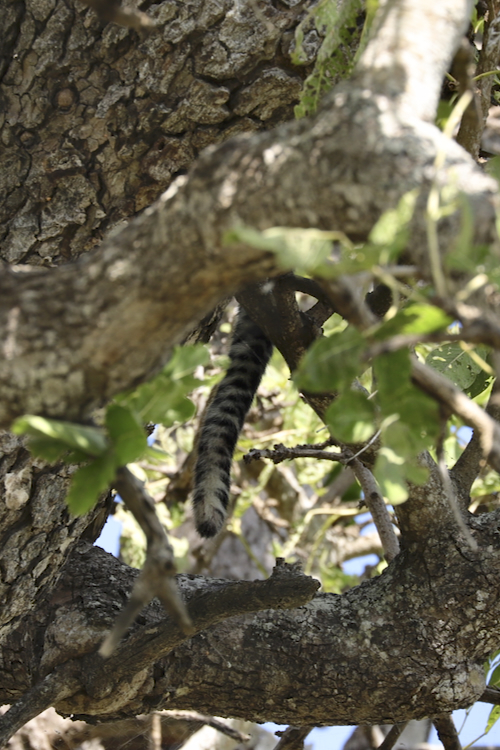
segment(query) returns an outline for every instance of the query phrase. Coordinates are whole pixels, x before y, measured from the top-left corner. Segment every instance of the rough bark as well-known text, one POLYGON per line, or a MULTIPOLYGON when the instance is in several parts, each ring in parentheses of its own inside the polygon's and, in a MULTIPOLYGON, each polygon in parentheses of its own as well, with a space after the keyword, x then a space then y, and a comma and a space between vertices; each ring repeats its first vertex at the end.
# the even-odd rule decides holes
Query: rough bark
MULTIPOLYGON (((292 123, 268 133, 237 138, 202 155, 188 176, 179 178, 160 200, 124 229, 103 241, 99 253, 58 269, 4 273, 0 288, 3 302, 0 317, 5 356, 0 368, 0 425, 7 427, 14 416, 28 412, 75 419, 84 418, 99 402, 151 375, 164 362, 169 350, 210 307, 243 284, 279 272, 273 256, 245 245, 224 246, 224 233, 241 223, 262 229, 272 225, 312 226, 343 231, 357 241, 366 238, 375 221, 406 192, 419 186, 423 205, 433 181, 445 182, 452 173, 454 184, 468 196, 475 222, 473 241, 482 244, 494 241, 494 206, 496 186, 459 147, 430 125, 407 112, 405 95, 417 78, 432 71, 440 81, 465 26, 451 1, 431 10, 424 6, 407 20, 412 31, 438 34, 444 19, 449 31, 444 39, 434 35, 435 43, 425 57, 403 57, 395 67, 360 67, 357 78, 331 95, 315 120, 292 123), (446 155, 444 168, 434 172, 436 154, 446 155), (57 340, 57 358, 52 350, 57 340), (374 96, 366 96, 373 86, 374 96)), ((419 265, 422 275, 429 276, 425 214, 416 214, 407 253, 408 260, 419 265)), ((462 225, 457 212, 439 223, 440 250, 444 253, 452 246, 462 225)), ((416 113, 425 116, 437 103, 436 86, 428 90, 416 113)), ((376 37, 366 52, 369 59, 385 49, 384 35, 379 45, 376 37)), ((462 19, 468 6, 463 2, 462 19)))
MULTIPOLYGON (((307 68, 295 68, 289 59, 293 46, 293 30, 308 4, 302 0, 235 7, 227 0, 188 3, 159 3, 148 10, 156 26, 147 37, 104 22, 78 2, 52 0, 19 2, 8 0, 2 26, 2 48, 0 124, 4 151, 2 162, 3 182, 0 201, 2 256, 6 261, 52 265, 78 256, 97 245, 107 230, 152 203, 178 173, 184 171, 203 148, 243 131, 257 131, 290 118, 307 68)), ((321 39, 312 28, 306 39, 311 58, 321 39)))
MULTIPOLYGON (((135 573, 98 550, 76 545, 86 532, 92 540, 104 516, 101 509, 78 521, 68 519, 63 499, 68 470, 33 464, 18 441, 3 434, 2 475, 6 488, 2 528, 1 699, 16 700, 47 676, 59 711, 88 717, 123 718, 159 708, 190 708, 262 721, 268 719, 300 725, 396 722, 441 714, 472 703, 484 692, 483 659, 500 643, 498 513, 466 519, 478 547, 473 549, 458 529, 439 475, 431 463, 431 478, 398 510, 403 550, 382 575, 340 596, 324 594, 296 610, 243 614, 213 625, 191 639, 162 645, 148 663, 138 665, 137 654, 162 621, 163 612, 153 604, 145 610, 119 653, 120 667, 113 676, 94 653, 129 593, 135 573), (55 584, 64 558, 73 551, 63 575, 55 584)), ((274 257, 250 246, 224 246, 224 232, 241 223, 262 229, 278 224, 342 230, 355 241, 366 238, 375 221, 407 191, 419 186, 421 193, 405 260, 416 265, 422 278, 430 278, 423 207, 433 182, 451 182, 465 192, 472 206, 475 242, 490 243, 495 237, 496 186, 465 153, 430 125, 441 81, 466 25, 470 3, 460 0, 437 3, 394 0, 384 3, 373 37, 352 81, 333 91, 314 120, 284 125, 273 131, 243 136, 203 153, 187 176, 181 175, 157 201, 126 227, 105 238, 96 253, 61 267, 5 270, 0 283, 0 323, 4 357, 0 365, 0 425, 7 428, 12 418, 26 411, 79 420, 115 393, 142 380, 162 366, 170 348, 216 301, 247 283, 279 272, 274 257)), ((296 96, 297 72, 286 65, 277 76, 266 62, 286 59, 287 31, 302 11, 297 5, 250 7, 242 15, 222 4, 173 7, 163 3, 151 10, 164 26, 141 43, 132 43, 131 32, 103 26, 86 10, 49 0, 44 3, 9 4, 4 33, 12 59, 4 71, 2 139, 10 183, 4 204, 5 259, 50 264, 78 256, 98 243, 105 229, 150 203, 204 146, 248 126, 253 131, 280 119, 296 96), (250 46, 240 48, 251 24, 250 46)), ((458 212, 438 222, 440 252, 451 248, 462 227, 458 212)), ((180 578, 182 592, 216 594, 222 582, 180 578)), ((221 607, 220 618, 235 612, 221 607)))
MULTIPOLYGON (((17 674, 20 641, 44 643, 34 681, 59 663, 73 660, 72 678, 81 686, 57 706, 62 712, 104 718, 123 717, 157 708, 190 708, 260 721, 270 720, 301 725, 396 722, 444 713, 473 703, 484 691, 483 661, 500 639, 496 582, 500 564, 497 541, 498 514, 488 514, 470 522, 479 549, 473 551, 457 529, 436 473, 401 509, 400 520, 407 546, 383 574, 340 596, 323 594, 304 607, 284 613, 274 611, 228 619, 177 646, 146 669, 140 668, 134 676, 130 668, 123 683, 115 666, 104 680, 94 678, 98 657, 81 657, 94 651, 129 590, 133 572, 96 548, 81 548, 71 559, 51 600, 39 603, 36 623, 29 617, 9 636, 3 648, 4 699, 12 699, 21 688, 17 674), (12 672, 11 693, 5 678, 12 672)), ((121 664, 137 664, 138 642, 144 644, 162 619, 161 609, 153 605, 145 611, 132 636, 116 657, 121 664)), ((223 583, 199 577, 188 579, 180 577, 180 586, 188 600, 202 591, 216 591, 223 583)))

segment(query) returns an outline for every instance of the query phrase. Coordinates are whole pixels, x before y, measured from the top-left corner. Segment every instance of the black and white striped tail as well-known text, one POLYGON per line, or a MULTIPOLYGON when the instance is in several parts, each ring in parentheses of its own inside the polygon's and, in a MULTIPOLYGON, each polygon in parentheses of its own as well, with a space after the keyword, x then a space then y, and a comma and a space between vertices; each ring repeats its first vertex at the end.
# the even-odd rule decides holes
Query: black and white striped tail
POLYGON ((207 409, 198 442, 195 472, 193 502, 196 527, 202 537, 212 537, 220 531, 226 518, 229 499, 231 463, 238 436, 272 353, 272 344, 262 331, 249 317, 244 309, 240 308, 229 353, 230 365, 207 409))

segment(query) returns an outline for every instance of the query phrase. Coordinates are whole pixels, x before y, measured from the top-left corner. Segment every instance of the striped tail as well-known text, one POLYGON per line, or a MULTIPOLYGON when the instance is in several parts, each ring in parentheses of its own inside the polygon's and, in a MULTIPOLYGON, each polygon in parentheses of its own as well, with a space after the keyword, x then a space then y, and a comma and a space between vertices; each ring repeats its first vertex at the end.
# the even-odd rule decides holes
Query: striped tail
POLYGON ((272 353, 272 344, 261 330, 240 306, 229 353, 230 364, 225 376, 218 386, 212 399, 207 408, 199 437, 195 470, 193 502, 196 527, 201 537, 213 537, 220 531, 226 519, 229 499, 231 463, 238 436, 272 353))

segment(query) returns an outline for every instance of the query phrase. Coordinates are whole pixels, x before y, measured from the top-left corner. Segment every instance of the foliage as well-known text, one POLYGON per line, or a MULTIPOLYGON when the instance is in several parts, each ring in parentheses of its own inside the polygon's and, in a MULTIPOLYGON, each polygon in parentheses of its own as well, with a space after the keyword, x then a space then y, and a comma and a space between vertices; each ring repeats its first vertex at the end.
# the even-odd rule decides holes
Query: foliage
MULTIPOLYGON (((391 289, 394 303, 383 321, 362 331, 345 324, 313 344, 304 357, 294 378, 298 389, 311 392, 336 394, 326 416, 330 433, 341 442, 362 443, 377 435, 381 441, 374 473, 387 501, 393 504, 403 502, 408 496, 408 481, 418 483, 424 482, 428 473, 418 464, 418 455, 425 450, 432 450, 447 428, 435 401, 416 387, 412 381, 409 342, 415 347, 415 356, 449 378, 472 398, 483 394, 491 383, 492 370, 489 364, 487 347, 456 340, 460 336, 460 329, 434 299, 435 288, 432 284, 403 285, 392 275, 390 266, 397 261, 405 246, 418 193, 413 191, 403 196, 397 207, 383 215, 374 227, 367 243, 355 247, 340 233, 276 227, 260 233, 248 228, 237 228, 228 240, 238 239, 274 251, 287 268, 292 264, 303 273, 330 279, 347 275, 359 279, 366 273, 367 284, 382 282, 391 289), (366 380, 369 389, 360 387, 362 379, 366 380), (428 343, 434 335, 436 343, 428 343), (446 342, 447 335, 455 340, 446 342)), ((487 281, 496 284, 499 278, 494 250, 472 246, 470 209, 463 197, 453 187, 437 190, 435 201, 429 205, 429 255, 432 262, 435 223, 444 216, 459 210, 462 222, 462 232, 454 250, 447 259, 447 267, 475 272, 470 287, 487 281)), ((433 275, 436 283, 440 282, 444 270, 439 267, 433 275)))
POLYGON ((25 415, 14 422, 12 429, 14 433, 28 436, 28 444, 33 454, 49 462, 84 463, 73 475, 67 499, 68 506, 74 514, 83 514, 95 504, 99 496, 112 484, 117 469, 147 455, 151 459, 162 458, 161 454, 148 448, 144 423, 153 421, 167 426, 187 420, 194 412, 194 405, 186 396, 198 382, 192 374, 196 368, 206 362, 208 354, 204 347, 187 347, 177 349, 169 363, 156 378, 128 393, 119 395, 106 409, 102 427, 97 427, 74 424, 32 415, 25 415))

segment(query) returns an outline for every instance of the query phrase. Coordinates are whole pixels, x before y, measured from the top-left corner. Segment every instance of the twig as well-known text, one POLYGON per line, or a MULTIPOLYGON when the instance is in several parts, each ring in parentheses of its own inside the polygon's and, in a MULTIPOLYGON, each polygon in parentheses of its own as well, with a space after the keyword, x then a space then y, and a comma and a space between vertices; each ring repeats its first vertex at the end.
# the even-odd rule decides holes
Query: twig
POLYGON ((404 730, 408 723, 409 722, 401 722, 403 723, 394 724, 380 745, 378 750, 391 750, 397 741, 404 730))
POLYGON ((421 343, 426 343, 459 342, 466 341, 472 343, 485 343, 483 338, 478 338, 477 334, 472 336, 467 336, 467 333, 462 330, 459 334, 451 334, 445 331, 426 334, 398 334, 382 341, 371 344, 364 353, 363 359, 367 361, 382 354, 394 352, 404 348, 413 347, 421 343))
POLYGON ((283 732, 276 732, 277 735, 281 737, 274 750, 303 750, 304 746, 304 741, 313 727, 298 727, 290 726, 283 732))
POLYGON ((351 454, 347 452, 337 452, 327 451, 323 449, 324 443, 320 446, 306 445, 297 446, 290 448, 280 443, 274 445, 274 449, 251 449, 244 457, 244 461, 249 464, 251 461, 266 458, 272 460, 275 465, 286 460, 297 458, 312 458, 343 462, 350 458, 351 454))
POLYGON ((412 366, 412 379, 416 385, 447 407, 452 412, 458 415, 470 426, 474 427, 479 433, 483 454, 494 469, 500 472, 500 427, 485 411, 469 398, 449 380, 444 376, 419 362, 413 357, 412 366))
POLYGON ((39 683, 25 693, 0 719, 0 748, 4 748, 8 741, 19 729, 46 709, 72 695, 80 689, 81 683, 75 672, 75 662, 70 662, 56 668, 39 683))
POLYGON ((445 750, 462 750, 461 744, 454 724, 450 714, 443 714, 433 719, 433 723, 437 731, 439 739, 442 743, 445 750))
POLYGON ((454 320, 458 320, 463 326, 461 333, 465 340, 475 343, 482 343, 487 344, 497 349, 500 349, 500 327, 497 320, 493 314, 476 306, 460 301, 439 298, 435 298, 431 301, 450 315, 454 320))
POLYGON ((145 489, 144 485, 127 468, 123 467, 117 471, 114 486, 146 535, 147 543, 147 552, 146 561, 140 574, 136 581, 128 602, 118 617, 113 628, 102 644, 99 653, 104 657, 109 657, 142 608, 157 596, 165 608, 186 635, 193 634, 193 627, 185 606, 178 593, 174 578, 176 571, 173 551, 165 531, 156 514, 154 502, 145 489))
POLYGON ((159 713, 160 716, 167 716, 171 718, 198 722, 211 727, 223 734, 241 743, 250 741, 251 736, 238 730, 218 719, 195 711, 185 710, 169 710, 160 712, 159 713))
POLYGON ((325 445, 329 445, 328 441, 317 446, 305 445, 288 448, 282 444, 276 444, 273 450, 265 449, 254 449, 248 452, 244 457, 246 463, 259 459, 268 458, 276 464, 289 459, 307 457, 341 462, 351 467, 363 490, 366 504, 370 511, 378 531, 386 559, 389 563, 399 552, 399 543, 388 511, 373 474, 364 466, 360 460, 349 451, 332 452, 324 450, 325 445))
POLYGON ((159 714, 155 712, 151 716, 151 724, 148 739, 148 750, 162 750, 162 734, 161 719, 159 714))
POLYGON ((393 560, 399 552, 399 542, 386 505, 373 475, 371 471, 358 459, 354 458, 349 463, 354 473, 360 484, 364 494, 364 500, 371 514, 381 540, 387 562, 393 560))

